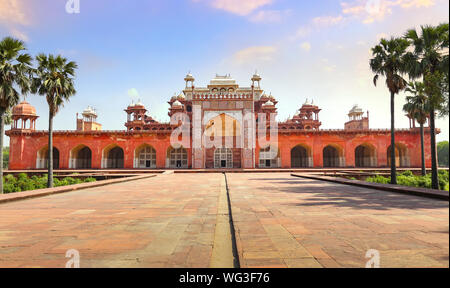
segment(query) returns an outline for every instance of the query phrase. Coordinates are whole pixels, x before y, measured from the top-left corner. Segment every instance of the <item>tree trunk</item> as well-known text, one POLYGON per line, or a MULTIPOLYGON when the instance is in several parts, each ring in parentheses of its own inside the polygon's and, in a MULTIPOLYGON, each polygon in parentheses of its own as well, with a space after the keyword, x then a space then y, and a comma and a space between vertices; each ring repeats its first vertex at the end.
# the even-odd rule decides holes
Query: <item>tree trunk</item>
POLYGON ((425 159, 424 142, 424 124, 422 123, 420 123, 420 127, 421 141, 421 166, 422 176, 426 176, 426 168, 425 159))
POLYGON ((52 189, 53 185, 53 115, 51 111, 51 109, 48 110, 50 110, 49 115, 49 129, 48 134, 49 132, 48 139, 48 152, 49 158, 48 156, 49 161, 48 166, 48 182, 47 187, 52 189))
POLYGON ((6 110, 2 107, 0 107, 0 147, 1 151, 0 164, 0 194, 3 194, 3 152, 4 128, 4 120, 5 112, 6 110))
POLYGON ((391 156, 390 154, 391 160, 391 184, 397 184, 396 169, 396 162, 395 155, 396 157, 395 151, 396 153, 395 138, 395 101, 394 103, 395 98, 395 94, 391 92, 391 156))
POLYGON ((431 144, 431 149, 432 169, 432 189, 436 189, 439 190, 438 168, 437 159, 436 143, 435 122, 435 112, 434 108, 431 109, 430 118, 430 126, 431 132, 430 130, 431 144))

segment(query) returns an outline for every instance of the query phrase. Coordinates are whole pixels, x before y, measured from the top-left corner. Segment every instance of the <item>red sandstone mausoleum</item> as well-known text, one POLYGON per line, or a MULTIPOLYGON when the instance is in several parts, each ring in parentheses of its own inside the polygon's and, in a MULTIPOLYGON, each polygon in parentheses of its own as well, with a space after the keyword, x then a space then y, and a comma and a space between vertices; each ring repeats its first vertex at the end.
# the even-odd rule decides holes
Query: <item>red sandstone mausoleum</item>
MULTIPOLYGON (((257 74, 253 75, 251 87, 241 87, 229 76, 216 76, 205 88, 194 87, 194 78, 190 73, 185 77, 186 87, 180 95, 171 98, 169 113, 171 123, 159 123, 152 118, 142 103, 131 104, 125 111, 127 116, 126 131, 103 131, 95 110, 89 106, 77 119, 75 131, 54 131, 54 169, 178 169, 300 168, 355 167, 389 167, 390 130, 374 130, 369 128, 369 113, 365 116, 363 110, 356 105, 348 112, 349 120, 341 130, 322 130, 319 118, 320 108, 307 100, 292 119, 279 123, 275 141, 266 135, 266 142, 255 136, 259 124, 269 126, 270 120, 277 112, 277 101, 273 96, 265 94, 260 85, 261 77, 257 74), (185 139, 184 134, 174 139, 173 135, 178 130, 193 136, 185 139), (216 144, 207 146, 207 140, 216 144), (223 143, 233 143, 231 147, 223 143)), ((10 155, 9 170, 42 169, 48 167, 48 132, 35 130, 38 116, 34 107, 24 101, 13 108, 11 129, 5 133, 10 137, 10 155)), ((411 120, 410 129, 396 129, 396 164, 401 167, 420 167, 420 133, 411 120)), ((431 167, 429 131, 427 127, 425 141, 426 166, 431 167)))

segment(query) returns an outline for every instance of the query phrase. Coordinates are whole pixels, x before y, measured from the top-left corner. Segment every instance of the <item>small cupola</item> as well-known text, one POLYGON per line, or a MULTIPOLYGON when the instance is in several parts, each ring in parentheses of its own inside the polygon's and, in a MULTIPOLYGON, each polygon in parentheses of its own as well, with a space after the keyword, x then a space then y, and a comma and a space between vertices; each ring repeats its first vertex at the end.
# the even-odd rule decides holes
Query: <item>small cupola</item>
POLYGON ((26 101, 22 101, 21 103, 12 108, 12 130, 36 130, 36 121, 39 117, 36 113, 36 109, 26 101))

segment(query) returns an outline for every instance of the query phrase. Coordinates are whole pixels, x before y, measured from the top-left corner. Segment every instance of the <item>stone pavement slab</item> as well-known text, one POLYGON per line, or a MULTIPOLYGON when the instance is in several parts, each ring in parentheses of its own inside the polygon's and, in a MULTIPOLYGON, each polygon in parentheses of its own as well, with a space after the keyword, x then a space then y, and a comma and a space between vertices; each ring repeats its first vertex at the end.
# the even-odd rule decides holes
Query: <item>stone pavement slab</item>
POLYGON ((0 267, 64 267, 69 259, 65 257, 67 250, 74 249, 80 252, 80 267, 208 267, 213 247, 218 200, 221 182, 224 178, 223 174, 173 175, 160 175, 154 178, 94 188, 22 201, 0 204, 0 267))
MULTIPOLYGON (((65 257, 68 250, 75 249, 80 252, 80 267, 199 267, 222 266, 211 256, 222 257, 214 247, 231 247, 225 242, 216 245, 226 234, 226 211, 223 173, 172 174, 146 179, 14 202, 0 204, 0 267, 64 267, 69 259, 65 257)), ((449 209, 448 202, 314 180, 291 177, 289 173, 227 173, 227 180, 231 201, 236 239, 241 267, 365 267, 367 249, 379 250, 381 267, 449 267, 449 209)))
POLYGON ((257 174, 232 174, 227 174, 233 217, 241 263, 241 267, 365 267, 367 262, 366 253, 369 249, 379 250, 381 267, 449 267, 449 207, 448 202, 321 181, 291 177, 289 173, 257 174))

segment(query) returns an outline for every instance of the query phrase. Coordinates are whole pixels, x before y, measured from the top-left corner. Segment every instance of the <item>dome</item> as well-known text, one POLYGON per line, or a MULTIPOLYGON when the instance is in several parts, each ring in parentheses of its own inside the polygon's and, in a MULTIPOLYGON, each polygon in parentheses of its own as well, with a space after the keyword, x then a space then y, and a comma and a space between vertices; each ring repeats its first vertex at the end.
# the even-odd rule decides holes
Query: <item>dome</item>
POLYGON ((30 116, 37 116, 35 107, 34 107, 27 102, 25 101, 22 102, 14 107, 13 106, 12 115, 25 116, 23 115, 30 116))
POLYGON ((359 113, 363 113, 363 111, 358 105, 354 105, 350 111, 349 114, 359 113))
POLYGON ((82 113, 82 115, 89 116, 97 116, 97 113, 96 112, 92 107, 88 106, 82 113))
POLYGON ((252 78, 253 81, 260 81, 261 79, 261 77, 256 71, 252 78))
POLYGON ((186 75, 185 80, 186 81, 194 81, 195 79, 191 73, 190 72, 186 75))
POLYGON ((180 103, 177 99, 172 105, 172 107, 182 107, 181 101, 180 103))
POLYGON ((270 100, 264 104, 262 105, 265 106, 274 106, 274 103, 270 100))
POLYGON ((180 93, 177 98, 177 99, 181 99, 184 100, 185 98, 184 94, 182 93, 180 93))

